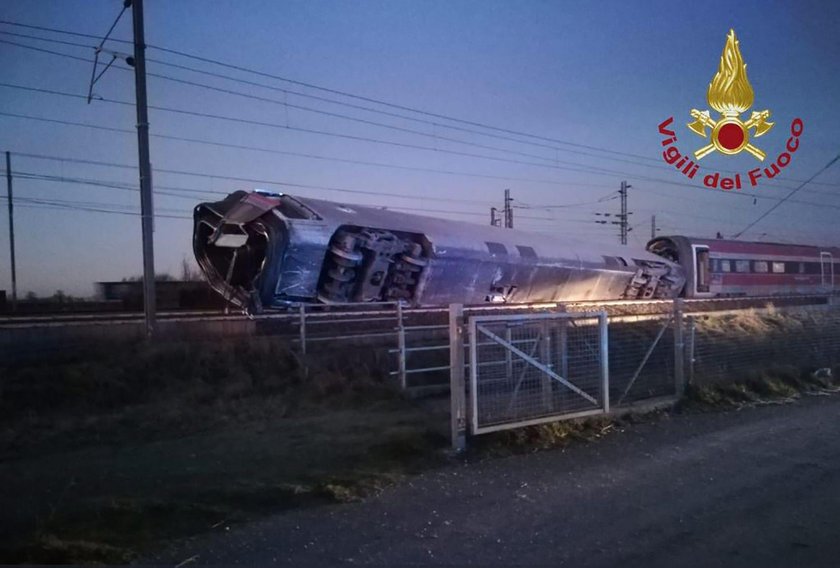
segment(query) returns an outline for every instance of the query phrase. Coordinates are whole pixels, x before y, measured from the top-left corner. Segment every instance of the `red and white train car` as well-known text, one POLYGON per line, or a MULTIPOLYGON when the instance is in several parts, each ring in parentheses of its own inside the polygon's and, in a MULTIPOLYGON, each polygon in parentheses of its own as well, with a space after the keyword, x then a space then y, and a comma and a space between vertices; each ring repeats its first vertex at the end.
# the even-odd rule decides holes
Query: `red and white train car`
POLYGON ((840 291, 840 248, 716 239, 701 239, 682 236, 663 236, 651 240, 647 246, 648 251, 677 262, 685 269, 686 283, 683 295, 688 298, 788 295, 795 294, 820 294, 840 291))

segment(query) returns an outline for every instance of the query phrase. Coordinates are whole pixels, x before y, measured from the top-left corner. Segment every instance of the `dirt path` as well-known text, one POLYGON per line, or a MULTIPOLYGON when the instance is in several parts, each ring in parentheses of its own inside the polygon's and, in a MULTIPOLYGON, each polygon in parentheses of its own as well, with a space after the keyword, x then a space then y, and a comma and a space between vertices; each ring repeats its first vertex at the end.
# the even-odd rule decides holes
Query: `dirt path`
POLYGON ((654 423, 634 425, 594 443, 574 444, 566 449, 453 465, 421 475, 361 503, 292 511, 255 524, 218 532, 185 542, 146 561, 155 563, 222 564, 264 565, 274 563, 298 565, 409 564, 621 566, 837 566, 840 545, 840 396, 807 396, 794 404, 766 406, 727 412, 678 414, 654 423))

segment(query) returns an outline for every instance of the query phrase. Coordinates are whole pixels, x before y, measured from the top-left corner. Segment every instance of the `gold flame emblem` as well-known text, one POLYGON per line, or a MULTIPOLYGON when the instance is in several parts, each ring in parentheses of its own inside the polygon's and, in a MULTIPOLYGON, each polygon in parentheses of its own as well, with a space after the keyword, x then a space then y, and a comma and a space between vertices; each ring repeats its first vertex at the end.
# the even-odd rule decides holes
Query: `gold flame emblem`
POLYGON ((701 111, 692 109, 690 114, 695 120, 686 126, 704 139, 708 137, 706 127, 711 128, 711 143, 694 152, 695 158, 699 160, 715 150, 727 155, 733 155, 745 150, 763 162, 765 153, 750 143, 750 130, 754 129, 754 136, 759 137, 768 132, 775 124, 767 121, 770 116, 770 110, 753 111, 748 121, 741 121, 740 116, 753 105, 754 93, 747 77, 746 68, 734 30, 730 30, 720 61, 718 70, 708 87, 707 96, 708 105, 722 115, 720 119, 714 120, 708 110, 701 111))

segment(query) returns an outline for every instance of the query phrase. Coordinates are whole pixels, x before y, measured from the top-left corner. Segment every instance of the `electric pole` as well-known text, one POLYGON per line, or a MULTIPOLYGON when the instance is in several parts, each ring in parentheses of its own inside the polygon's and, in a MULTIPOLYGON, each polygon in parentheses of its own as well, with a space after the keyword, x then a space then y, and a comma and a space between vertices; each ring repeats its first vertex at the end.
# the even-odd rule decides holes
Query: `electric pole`
POLYGON ((504 227, 511 229, 513 228, 513 209, 511 204, 513 200, 510 196, 510 189, 505 189, 504 198, 504 227))
POLYGON ((621 200, 621 213, 619 217, 620 223, 620 240, 622 245, 627 245, 628 227, 628 208, 627 204, 628 190, 631 186, 626 181, 622 181, 621 184, 620 194, 621 200))
POLYGON ((656 228, 656 218, 655 214, 651 216, 651 239, 655 238, 656 236, 657 229, 656 228))
POLYGON ((133 61, 128 62, 134 66, 135 77, 139 168, 141 200, 141 218, 143 261, 143 284, 146 333, 149 338, 154 334, 156 322, 156 306, 153 243, 153 196, 149 144, 146 81, 143 0, 125 0, 131 3, 133 20, 134 52, 133 61))
POLYGON ((623 246, 627 244, 628 233, 633 230, 629 225, 629 215, 632 215, 632 212, 628 212, 627 191, 631 186, 626 181, 622 181, 619 192, 621 199, 621 212, 617 214, 602 212, 593 213, 597 216, 610 217, 615 217, 619 220, 614 221, 602 220, 596 220, 595 223, 605 225, 610 224, 619 226, 620 232, 620 242, 623 246))
POLYGON ((15 252, 14 229, 13 202, 13 187, 11 167, 10 152, 6 150, 5 154, 6 164, 7 194, 9 223, 11 273, 12 295, 12 311, 15 312, 17 305, 16 265, 15 252))

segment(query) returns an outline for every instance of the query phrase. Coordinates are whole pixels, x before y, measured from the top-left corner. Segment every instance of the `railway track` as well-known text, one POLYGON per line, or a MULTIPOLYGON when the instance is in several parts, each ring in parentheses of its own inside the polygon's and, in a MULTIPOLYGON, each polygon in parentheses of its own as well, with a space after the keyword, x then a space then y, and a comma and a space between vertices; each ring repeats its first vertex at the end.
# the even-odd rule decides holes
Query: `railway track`
MULTIPOLYGON (((220 310, 180 311, 159 312, 156 317, 161 321, 234 321, 253 320, 259 322, 292 322, 301 320, 302 310, 306 320, 334 320, 339 323, 362 318, 392 318, 396 310, 395 304, 370 304, 336 305, 315 304, 297 308, 251 316, 240 313, 226 313, 220 310)), ((611 301, 588 302, 548 303, 522 305, 485 305, 468 308, 472 313, 513 313, 549 309, 563 309, 567 311, 585 311, 604 310, 611 315, 641 315, 667 313, 673 309, 673 300, 615 300, 611 301)), ((144 320, 142 312, 106 312, 100 313, 66 314, 12 315, 0 316, 0 328, 27 328, 49 326, 94 324, 98 325, 136 323, 144 320)), ((803 305, 825 305, 831 301, 832 296, 826 295, 777 296, 701 299, 684 300, 686 311, 697 312, 758 308, 763 308, 770 304, 778 307, 803 305)), ((447 313, 449 307, 402 308, 403 316, 419 320, 447 313)))

